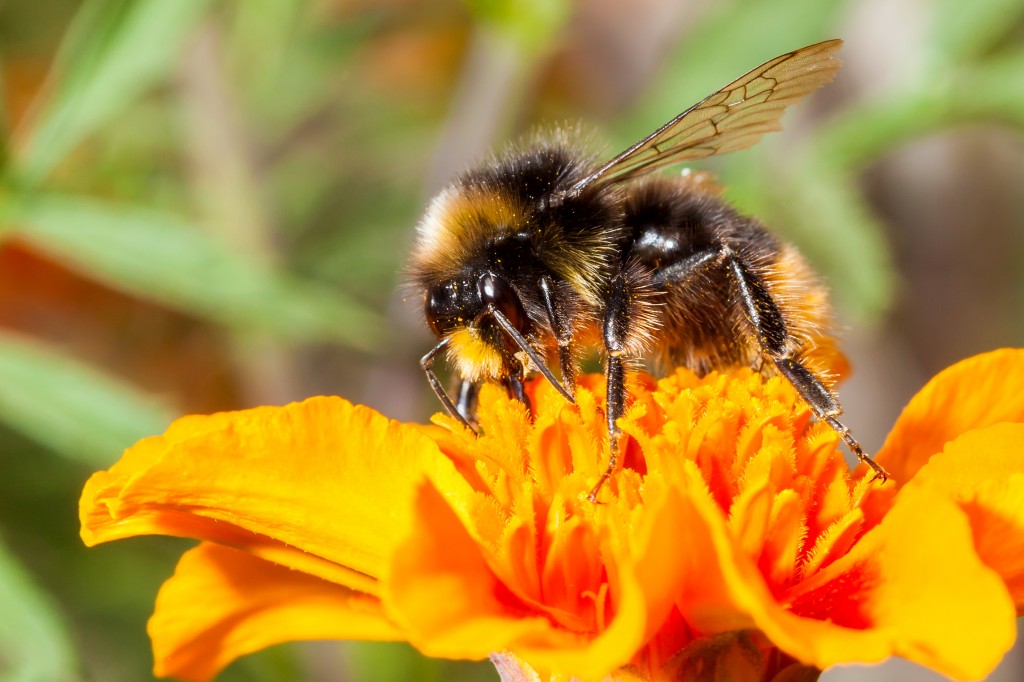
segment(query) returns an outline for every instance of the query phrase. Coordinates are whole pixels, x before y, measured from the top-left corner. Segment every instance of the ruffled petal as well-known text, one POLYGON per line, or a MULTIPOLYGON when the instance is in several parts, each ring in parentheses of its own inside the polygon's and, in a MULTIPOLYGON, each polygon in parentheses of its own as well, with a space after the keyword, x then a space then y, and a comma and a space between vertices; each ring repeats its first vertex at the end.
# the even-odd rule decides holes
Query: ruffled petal
POLYGON ((355 406, 339 398, 315 398, 280 408, 265 407, 204 417, 194 416, 177 420, 163 436, 148 438, 131 447, 112 469, 95 474, 86 484, 80 504, 83 540, 90 545, 139 534, 167 534, 217 541, 359 589, 371 590, 397 540, 409 533, 414 485, 426 475, 451 474, 452 466, 431 440, 414 428, 394 422, 365 407, 355 406))
POLYGON ((843 557, 783 597, 786 611, 773 604, 755 617, 760 628, 783 650, 819 668, 845 662, 874 662, 896 654, 957 679, 979 679, 991 671, 1014 642, 1015 630, 1013 605, 1001 580, 974 552, 967 517, 946 496, 924 488, 903 491, 885 520, 865 536, 843 557))
POLYGON ((1024 424, 1000 424, 969 432, 948 444, 943 452, 933 457, 920 470, 907 487, 923 486, 943 492, 957 502, 967 515, 970 522, 976 550, 985 563, 1002 576, 1019 611, 1024 610, 1024 424))
POLYGON ((732 539, 719 509, 697 494, 688 496, 687 543, 700 559, 685 571, 692 577, 677 604, 689 624, 704 635, 754 628, 764 632, 777 647, 805 664, 821 669, 845 662, 877 662, 893 655, 902 656, 959 679, 978 679, 992 670, 1011 645, 1015 634, 1013 606, 999 577, 982 563, 974 551, 966 516, 943 495, 930 491, 907 491, 884 521, 856 544, 852 551, 785 594, 772 595, 754 563, 743 554, 732 539))
POLYGON ((642 643, 645 626, 644 592, 630 571, 622 571, 610 589, 615 595, 615 609, 607 628, 599 633, 578 633, 556 626, 548 617, 538 614, 509 591, 488 564, 480 545, 473 540, 446 500, 430 484, 421 486, 416 508, 417 527, 397 551, 386 581, 387 591, 383 597, 389 618, 400 624, 412 644, 431 657, 482 659, 494 652, 510 650, 547 674, 565 670, 584 680, 599 679, 628 661, 642 643))
POLYGON ((906 484, 931 456, 941 451, 947 442, 971 430, 1004 422, 1024 423, 1024 349, 1001 349, 964 360, 939 373, 910 401, 901 414, 876 458, 892 474, 897 486, 906 484))
POLYGON ((153 645, 155 662, 154 674, 188 680, 209 680, 237 657, 286 641, 329 639, 398 640, 402 636, 383 615, 377 599, 232 549, 210 543, 205 543, 183 554, 174 575, 162 586, 148 629, 153 645))

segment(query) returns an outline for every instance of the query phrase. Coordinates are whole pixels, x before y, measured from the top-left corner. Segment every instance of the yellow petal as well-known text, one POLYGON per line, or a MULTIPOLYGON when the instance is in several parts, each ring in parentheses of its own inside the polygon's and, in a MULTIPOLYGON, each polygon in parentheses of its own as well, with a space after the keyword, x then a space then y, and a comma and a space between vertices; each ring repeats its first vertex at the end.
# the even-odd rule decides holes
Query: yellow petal
POLYGON ((897 420, 885 443, 877 454, 877 460, 889 470, 898 486, 906 484, 931 456, 941 451, 947 442, 970 430, 1004 422, 1024 422, 1024 349, 1002 349, 973 357, 958 363, 939 373, 911 400, 897 420))
POLYGON ((286 641, 332 639, 394 640, 402 638, 395 628, 382 614, 379 601, 340 586, 263 560, 246 553, 205 542, 183 555, 173 576, 161 588, 154 613, 148 627, 154 650, 154 674, 188 680, 209 680, 237 657, 286 641))
POLYGON ((925 486, 945 493, 960 505, 969 518, 977 552, 985 563, 1002 576, 1019 610, 1024 609, 1024 424, 1001 424, 967 433, 948 444, 943 452, 933 457, 920 470, 907 487, 925 486))
POLYGON ((139 534, 170 534, 212 540, 248 551, 363 590, 379 575, 396 541, 408 533, 414 486, 425 475, 451 474, 451 463, 441 455, 434 443, 414 428, 390 421, 366 407, 355 407, 340 398, 316 398, 279 408, 265 407, 204 417, 186 417, 174 423, 163 436, 148 438, 131 447, 112 469, 95 474, 87 483, 80 504, 83 540, 90 545, 139 534))

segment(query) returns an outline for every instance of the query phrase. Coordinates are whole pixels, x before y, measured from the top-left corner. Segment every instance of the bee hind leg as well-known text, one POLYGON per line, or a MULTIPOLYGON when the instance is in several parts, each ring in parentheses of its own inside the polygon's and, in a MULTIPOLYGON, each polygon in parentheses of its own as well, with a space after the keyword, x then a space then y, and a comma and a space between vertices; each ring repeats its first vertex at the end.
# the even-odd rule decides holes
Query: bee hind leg
POLYGON ((833 392, 810 370, 793 357, 787 347, 789 339, 786 325, 781 312, 763 281, 754 274, 743 261, 726 247, 725 259, 730 277, 738 294, 745 318, 754 330, 762 351, 774 364, 782 375, 794 386, 808 404, 818 419, 827 424, 841 437, 855 456, 874 471, 874 479, 886 480, 891 476, 864 451, 846 426, 836 418, 842 413, 842 407, 833 392))

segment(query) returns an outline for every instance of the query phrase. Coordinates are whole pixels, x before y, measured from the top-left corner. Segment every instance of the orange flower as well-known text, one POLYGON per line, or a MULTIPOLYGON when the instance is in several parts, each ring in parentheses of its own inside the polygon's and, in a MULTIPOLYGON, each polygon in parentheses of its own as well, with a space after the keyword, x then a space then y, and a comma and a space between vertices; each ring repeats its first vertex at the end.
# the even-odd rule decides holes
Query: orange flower
POLYGON ((619 424, 628 435, 624 463, 593 505, 585 497, 607 461, 600 376, 582 377, 575 408, 541 381, 530 384, 535 417, 494 389, 481 392, 479 439, 443 416, 432 426, 403 425, 338 398, 315 398, 293 405, 179 419, 164 435, 139 441, 113 467, 90 478, 81 501, 82 536, 88 545, 140 534, 182 535, 205 541, 186 553, 160 593, 150 625, 158 675, 207 680, 238 656, 282 641, 300 639, 405 639, 430 656, 478 659, 492 655, 505 680, 598 680, 731 679, 813 679, 829 665, 902 656, 956 678, 980 678, 993 668, 1014 641, 1015 613, 1024 598, 1024 350, 1002 350, 964 361, 938 375, 910 402, 878 456, 896 480, 881 486, 862 470, 850 473, 830 429, 816 422, 788 383, 740 370, 698 378, 683 369, 658 382, 639 374, 630 388, 633 404, 619 424))

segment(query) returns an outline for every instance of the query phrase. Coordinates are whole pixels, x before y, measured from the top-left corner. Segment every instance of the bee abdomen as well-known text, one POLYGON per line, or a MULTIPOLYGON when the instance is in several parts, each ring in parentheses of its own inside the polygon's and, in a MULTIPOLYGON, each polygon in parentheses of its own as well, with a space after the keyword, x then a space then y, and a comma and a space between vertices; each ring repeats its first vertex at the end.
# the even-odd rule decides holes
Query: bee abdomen
POLYGON ((632 258, 650 270, 652 282, 662 296, 661 325, 654 336, 653 347, 657 360, 674 364, 683 364, 701 373, 723 366, 752 363, 764 352, 776 357, 798 353, 830 327, 830 314, 824 290, 796 250, 776 238, 754 219, 743 216, 713 193, 698 190, 685 179, 646 180, 631 187, 624 205, 624 223, 631 237, 623 258, 632 258))

